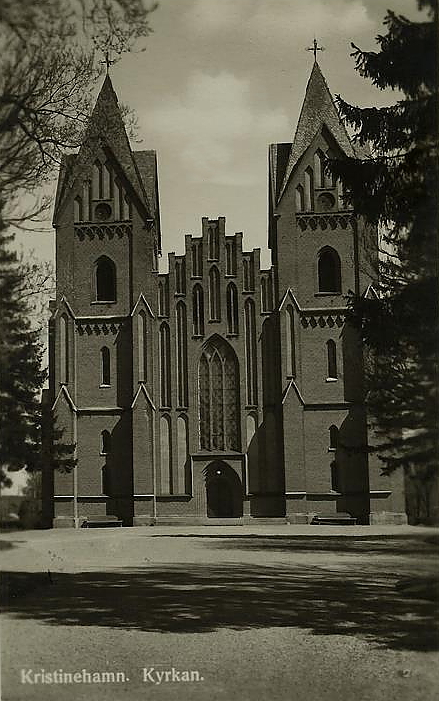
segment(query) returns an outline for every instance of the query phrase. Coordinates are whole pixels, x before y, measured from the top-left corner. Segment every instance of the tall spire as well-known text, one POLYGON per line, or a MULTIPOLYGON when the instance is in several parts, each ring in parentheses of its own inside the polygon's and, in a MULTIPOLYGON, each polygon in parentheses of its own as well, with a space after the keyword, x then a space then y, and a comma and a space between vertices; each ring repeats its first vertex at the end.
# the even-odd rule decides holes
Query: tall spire
POLYGON ((76 182, 95 160, 97 153, 100 148, 108 149, 123 172, 143 208, 149 211, 148 198, 132 151, 123 121, 116 94, 110 77, 107 72, 88 124, 84 139, 78 154, 74 159, 70 173, 66 173, 62 188, 59 193, 59 202, 55 209, 62 208, 62 202, 70 189, 74 187, 76 182))
POLYGON ((299 160, 318 132, 324 124, 341 149, 347 156, 355 156, 354 149, 347 132, 340 118, 332 96, 317 61, 315 60, 307 86, 305 95, 289 157, 282 186, 280 192, 281 196, 294 169, 299 160))

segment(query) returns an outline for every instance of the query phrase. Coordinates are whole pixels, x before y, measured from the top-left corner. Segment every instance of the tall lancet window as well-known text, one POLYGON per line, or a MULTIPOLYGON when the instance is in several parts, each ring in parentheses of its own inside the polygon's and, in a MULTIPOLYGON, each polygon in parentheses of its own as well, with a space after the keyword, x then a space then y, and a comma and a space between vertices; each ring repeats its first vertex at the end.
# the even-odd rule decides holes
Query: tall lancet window
POLYGON ((319 148, 314 156, 314 168, 315 184, 317 188, 325 187, 325 156, 323 152, 319 148))
POLYGON ((81 197, 77 196, 74 200, 74 223, 83 221, 84 218, 83 213, 83 202, 81 197))
POLYGON ((175 262, 175 274, 176 294, 185 294, 186 290, 186 281, 185 268, 185 264, 184 260, 177 259, 175 262))
POLYGON ((236 275, 236 244, 234 240, 226 242, 226 275, 230 275, 232 276, 236 275))
POLYGON ((69 349, 68 326, 68 318, 64 313, 60 319, 60 382, 66 385, 69 381, 69 349))
POLYGON ((100 356, 101 354, 101 386, 110 386, 111 382, 110 354, 110 351, 108 347, 105 346, 101 348, 100 356))
POLYGON ((179 407, 188 407, 188 374, 187 351, 187 320, 186 307, 183 301, 177 303, 176 312, 177 340, 177 401, 179 407))
POLYGON ((248 256, 243 256, 243 287, 244 291, 254 291, 254 271, 253 258, 248 256))
POLYGON ((116 302, 116 267, 113 261, 106 256, 102 256, 96 261, 95 268, 95 279, 96 301, 105 302, 116 302))
POLYGON ((229 283, 227 290, 227 317, 228 333, 234 335, 238 334, 239 329, 238 314, 238 300, 237 289, 234 283, 229 283))
POLYGON ((163 323, 160 328, 160 399, 162 407, 171 407, 171 377, 170 354, 170 331, 167 323, 163 323))
POLYGON ((149 378, 148 377, 148 337, 147 318, 145 313, 142 309, 138 316, 138 376, 139 382, 147 382, 149 378))
POLYGON ((334 451, 336 450, 338 446, 339 432, 338 427, 334 425, 331 425, 329 429, 329 449, 330 451, 334 451))
POLYGON ((209 297, 210 319, 212 321, 220 321, 221 316, 220 301, 220 279, 219 272, 216 266, 212 266, 209 272, 209 297))
POLYGON ((319 292, 334 293, 341 293, 341 267, 340 258, 336 250, 328 246, 320 250, 318 257, 318 278, 319 292))
POLYGON ((208 235, 209 249, 209 260, 219 260, 219 232, 217 226, 210 226, 208 235))
POLYGON ((288 305, 286 311, 286 343, 287 377, 296 377, 295 345, 294 322, 294 314, 292 305, 288 305))
POLYGON ((199 363, 199 408, 200 430, 200 448, 207 450, 240 450, 239 369, 235 353, 229 345, 222 338, 216 337, 205 345, 199 363))
POLYGON ((92 180, 85 180, 83 183, 83 195, 82 199, 83 203, 83 216, 85 221, 90 221, 92 218, 92 180))
POLYGON ((314 208, 314 179, 313 172, 312 168, 308 167, 305 171, 305 211, 312 211, 314 208))
POLYGON ((169 288, 168 277, 166 276, 165 278, 159 281, 158 288, 158 310, 159 316, 169 316, 169 288))
POLYGON ((327 341, 327 367, 328 379, 337 379, 337 358, 336 343, 331 339, 327 341))
MULTIPOLYGON (((324 183, 325 187, 330 188, 335 187, 336 185, 336 178, 329 170, 325 169, 324 174, 324 183)), ((325 155, 325 160, 328 161, 332 156, 329 150, 328 150, 325 155)))
POLYGON ((93 166, 93 199, 103 199, 103 171, 101 162, 98 160, 96 160, 93 166))
POLYGON ((256 405, 258 401, 257 396, 258 392, 257 379, 257 357, 256 334, 255 311, 255 306, 253 300, 247 299, 244 307, 245 329, 246 370, 247 384, 247 405, 256 405))
POLYGON ((103 167, 103 172, 102 170, 103 178, 103 199, 109 199, 113 197, 113 174, 110 165, 106 162, 103 167))
POLYGON ((160 490, 162 494, 168 494, 172 493, 172 454, 171 431, 171 424, 170 417, 164 414, 160 419, 160 490))
POLYGON ((270 274, 261 278, 261 306, 263 312, 272 311, 273 309, 273 288, 271 276, 270 274))
POLYGON ((300 212, 304 211, 305 207, 305 203, 304 190, 303 186, 300 183, 296 188, 295 194, 296 204, 296 212, 300 212))
POLYGON ((193 306, 193 336, 204 336, 204 301, 203 290, 200 284, 194 285, 192 298, 193 306))

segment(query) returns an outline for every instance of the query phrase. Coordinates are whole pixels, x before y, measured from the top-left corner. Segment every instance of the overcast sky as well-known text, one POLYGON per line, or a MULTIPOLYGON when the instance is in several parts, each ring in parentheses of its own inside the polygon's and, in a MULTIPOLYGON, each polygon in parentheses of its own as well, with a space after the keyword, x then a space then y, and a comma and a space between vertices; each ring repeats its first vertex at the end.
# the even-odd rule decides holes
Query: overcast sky
MULTIPOLYGON (((160 0, 158 9, 150 16, 154 33, 144 41, 145 51, 126 56, 111 69, 112 80, 120 101, 129 105, 138 115, 141 142, 133 148, 155 149, 158 153, 164 268, 168 251, 183 252, 185 232, 200 234, 201 216, 226 216, 227 232, 243 231, 245 248, 261 247, 264 265, 270 263, 266 247, 267 197, 267 149, 269 143, 291 141, 313 61, 312 53, 305 50, 316 37, 325 50, 319 54, 319 62, 333 95, 339 93, 350 102, 362 105, 384 104, 395 99, 395 95, 377 90, 355 72, 350 45, 351 40, 364 49, 375 48, 374 36, 385 31, 382 24, 389 3, 393 10, 417 18, 416 0, 160 0)), ((26 247, 35 247, 42 258, 53 256, 53 233, 27 236, 26 247)))
MULTIPOLYGON (((165 271, 168 251, 184 252, 184 233, 200 234, 201 216, 226 216, 227 232, 243 231, 245 249, 261 247, 263 264, 268 266, 270 261, 267 246, 267 152, 269 143, 292 141, 313 60, 312 53, 305 51, 315 36, 325 49, 319 56, 319 62, 333 95, 339 93, 347 100, 358 105, 380 105, 396 100, 394 93, 378 91, 355 72, 350 45, 351 40, 363 49, 375 49, 375 35, 386 32, 382 24, 388 5, 395 11, 414 19, 418 17, 415 0, 160 0, 160 5, 151 17, 154 33, 144 41, 145 51, 124 57, 110 72, 119 100, 137 112, 142 142, 132 146, 139 149, 155 149, 158 154, 163 250, 161 269, 165 271)), ((45 233, 18 235, 17 242, 43 259, 54 259, 54 232, 45 233)), ((3 493, 15 492, 24 479, 17 475, 13 489, 3 493)))

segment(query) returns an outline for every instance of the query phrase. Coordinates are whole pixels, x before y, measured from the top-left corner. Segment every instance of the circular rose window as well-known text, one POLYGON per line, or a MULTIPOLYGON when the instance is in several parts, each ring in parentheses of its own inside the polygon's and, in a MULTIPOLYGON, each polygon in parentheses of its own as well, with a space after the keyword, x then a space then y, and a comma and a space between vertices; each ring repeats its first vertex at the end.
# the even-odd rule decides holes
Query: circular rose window
POLYGON ((97 204, 95 208, 95 218, 99 221, 106 221, 112 216, 112 210, 111 205, 105 202, 100 202, 102 203, 97 204))
POLYGON ((334 196, 330 193, 325 192, 320 194, 318 198, 318 203, 320 210, 327 211, 332 210, 335 204, 335 200, 334 196))

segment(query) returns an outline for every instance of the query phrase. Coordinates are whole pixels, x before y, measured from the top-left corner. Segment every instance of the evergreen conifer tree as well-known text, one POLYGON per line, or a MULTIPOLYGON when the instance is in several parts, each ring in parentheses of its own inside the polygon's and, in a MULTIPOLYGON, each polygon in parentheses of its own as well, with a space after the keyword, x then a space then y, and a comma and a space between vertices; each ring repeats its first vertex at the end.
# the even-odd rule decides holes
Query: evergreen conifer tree
POLYGON ((40 401, 40 392, 46 377, 46 372, 42 367, 43 346, 40 341, 38 331, 32 330, 29 319, 27 305, 19 292, 23 287, 23 281, 16 253, 8 249, 12 238, 6 234, 6 228, 0 214, 0 484, 11 484, 6 472, 25 468, 29 470, 38 469, 41 460, 40 453, 41 408, 40 401))
POLYGON ((391 88, 401 91, 402 97, 393 105, 381 108, 352 106, 337 95, 337 103, 342 117, 355 132, 354 140, 360 146, 371 150, 365 158, 330 161, 327 168, 342 180, 350 205, 371 224, 379 227, 383 249, 377 273, 377 298, 350 296, 351 321, 360 328, 366 347, 367 401, 379 439, 377 448, 387 474, 400 466, 427 483, 437 476, 438 454, 438 302, 437 255, 438 214, 437 209, 438 177, 438 86, 437 4, 434 0, 419 0, 418 6, 426 15, 423 21, 413 21, 389 11, 384 21, 387 32, 377 37, 379 51, 362 51, 352 43, 357 71, 380 89, 391 88))

